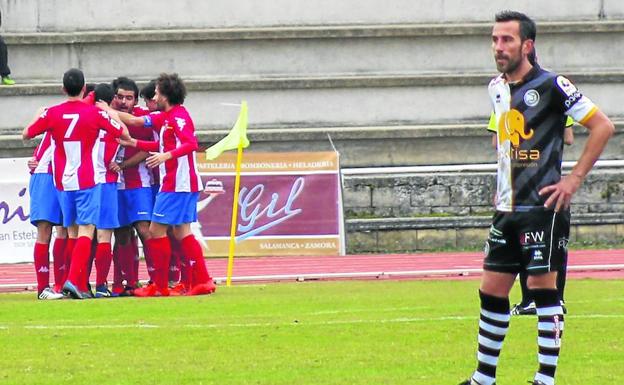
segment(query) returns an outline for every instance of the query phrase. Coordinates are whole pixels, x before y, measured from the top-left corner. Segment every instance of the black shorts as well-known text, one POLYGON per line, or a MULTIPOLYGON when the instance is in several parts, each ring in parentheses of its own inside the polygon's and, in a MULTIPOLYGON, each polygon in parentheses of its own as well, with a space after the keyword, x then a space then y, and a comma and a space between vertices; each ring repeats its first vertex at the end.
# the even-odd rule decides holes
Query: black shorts
POLYGON ((565 211, 556 213, 551 210, 536 210, 525 212, 514 212, 510 213, 498 212, 494 213, 493 222, 485 248, 484 270, 507 273, 518 273, 525 270, 529 275, 537 275, 559 270, 565 265, 570 228, 570 211, 565 211))

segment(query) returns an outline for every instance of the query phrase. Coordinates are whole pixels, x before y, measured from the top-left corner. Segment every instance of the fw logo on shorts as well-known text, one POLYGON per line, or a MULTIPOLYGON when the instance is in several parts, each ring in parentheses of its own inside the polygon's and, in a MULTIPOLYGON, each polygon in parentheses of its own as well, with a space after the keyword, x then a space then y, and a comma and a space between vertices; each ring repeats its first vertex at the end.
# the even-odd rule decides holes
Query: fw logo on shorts
POLYGON ((526 232, 522 235, 520 244, 521 243, 522 245, 531 244, 543 243, 544 241, 544 231, 539 231, 535 232, 526 232))

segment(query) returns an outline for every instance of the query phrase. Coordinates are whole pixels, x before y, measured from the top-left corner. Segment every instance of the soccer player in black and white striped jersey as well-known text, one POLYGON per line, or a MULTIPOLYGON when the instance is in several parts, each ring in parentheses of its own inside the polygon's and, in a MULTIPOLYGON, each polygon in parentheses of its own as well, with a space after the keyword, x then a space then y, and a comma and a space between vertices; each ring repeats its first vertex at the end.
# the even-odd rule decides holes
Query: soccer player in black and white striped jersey
POLYGON ((460 385, 495 385, 499 357, 509 325, 510 316, 509 295, 517 274, 524 271, 528 274, 527 284, 536 304, 538 319, 538 355, 539 367, 532 381, 532 385, 554 385, 556 370, 564 327, 564 317, 556 287, 557 271, 564 262, 564 251, 569 234, 570 224, 569 206, 572 196, 578 189, 600 155, 614 131, 613 123, 566 78, 545 70, 529 61, 529 55, 533 52, 536 32, 535 22, 520 12, 504 11, 496 15, 492 36, 492 47, 497 68, 501 74, 490 82, 489 93, 495 116, 498 160, 496 209, 486 246, 483 276, 479 293, 481 302, 477 355, 478 365, 471 378, 460 385), (561 176, 564 129, 568 116, 590 130, 587 143, 577 163, 569 175, 561 176))

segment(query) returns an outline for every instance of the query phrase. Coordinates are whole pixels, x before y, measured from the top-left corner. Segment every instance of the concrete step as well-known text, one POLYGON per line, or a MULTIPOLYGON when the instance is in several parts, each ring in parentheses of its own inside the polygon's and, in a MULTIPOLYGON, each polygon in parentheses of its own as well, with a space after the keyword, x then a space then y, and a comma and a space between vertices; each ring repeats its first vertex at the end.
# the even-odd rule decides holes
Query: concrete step
MULTIPOLYGON (((418 24, 311 26, 214 29, 168 30, 140 30, 123 33, 112 31, 28 33, 6 33, 2 35, 8 45, 13 76, 19 82, 35 81, 45 82, 56 81, 68 67, 80 67, 90 79, 110 80, 120 75, 143 79, 157 76, 161 72, 177 72, 187 78, 210 76, 216 78, 277 76, 282 77, 318 77, 342 74, 361 74, 468 73, 487 73, 495 71, 489 41, 492 26, 490 22, 465 24, 418 24)), ((624 61, 624 20, 605 21, 573 21, 545 22, 540 24, 537 47, 539 60, 547 67, 572 71, 621 69, 624 61), (588 54, 600 51, 600 55, 588 54)))
MULTIPOLYGON (((335 148, 341 155, 341 166, 349 168, 403 166, 496 163, 496 156, 491 147, 491 134, 485 130, 486 121, 479 123, 467 123, 447 125, 382 126, 378 127, 352 127, 280 128, 250 129, 247 134, 252 144, 248 151, 263 152, 306 151, 327 151, 335 148)), ((12 130, 0 137, 0 157, 31 156, 36 141, 23 142, 18 131, 12 130)), ((624 145, 624 120, 616 120, 616 135, 611 139, 601 158, 610 160, 624 159, 621 149, 624 145)), ((577 161, 585 145, 588 133, 584 127, 575 126, 575 143, 564 150, 564 161, 577 161)), ((201 145, 205 148, 219 140, 227 134, 228 130, 210 130, 203 127, 198 127, 197 135, 201 145)))
MULTIPOLYGON (((464 121, 482 121, 488 118, 491 110, 485 89, 492 74, 466 73, 441 73, 437 74, 378 74, 345 76, 341 75, 316 77, 240 77, 228 79, 206 78, 187 78, 189 94, 186 104, 197 126, 215 129, 230 127, 235 120, 238 110, 223 103, 237 103, 244 99, 249 102, 249 120, 251 128, 283 127, 329 127, 446 124, 453 124, 464 121)), ((51 105, 62 101, 59 83, 30 84, 7 87, 0 87, 0 132, 24 126, 40 106, 51 105)), ((624 70, 601 72, 564 72, 593 100, 609 115, 623 115, 620 100, 624 78, 624 70)))
POLYGON ((380 0, 276 0, 269 2, 216 0, 201 2, 189 0, 183 0, 172 3, 166 0, 134 1, 130 2, 122 0, 98 1, 70 0, 56 1, 25 0, 0 0, 0 9, 3 14, 3 28, 7 31, 77 31, 107 29, 111 30, 173 28, 201 28, 210 27, 299 25, 395 23, 440 23, 464 21, 491 21, 495 13, 503 9, 516 9, 527 13, 538 20, 591 20, 624 17, 624 6, 619 0, 557 0, 537 2, 533 0, 503 0, 495 2, 476 2, 464 0, 449 0, 433 2, 406 0, 395 0, 391 2, 380 0))

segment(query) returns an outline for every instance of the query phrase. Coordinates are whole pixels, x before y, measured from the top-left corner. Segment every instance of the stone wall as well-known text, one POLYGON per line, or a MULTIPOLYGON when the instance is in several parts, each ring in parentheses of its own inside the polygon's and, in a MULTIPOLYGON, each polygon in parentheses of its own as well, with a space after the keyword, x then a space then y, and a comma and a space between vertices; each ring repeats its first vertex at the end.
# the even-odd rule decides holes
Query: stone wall
MULTIPOLYGON (((347 221, 347 253, 390 252, 405 252, 462 249, 478 249, 484 245, 493 212, 492 200, 495 190, 495 175, 488 173, 424 174, 345 177, 344 204, 347 221)), ((573 199, 570 248, 592 245, 608 246, 613 245, 621 246, 624 240, 624 174, 616 170, 605 169, 592 171, 573 199)))
MULTIPOLYGON (((415 174, 372 176, 353 176, 345 178, 344 206, 347 218, 383 218, 398 217, 483 215, 493 212, 493 199, 496 188, 495 175, 491 173, 433 173, 431 174, 415 174)), ((594 170, 587 178, 573 199, 572 213, 603 213, 624 212, 624 174, 617 170, 594 170)))

